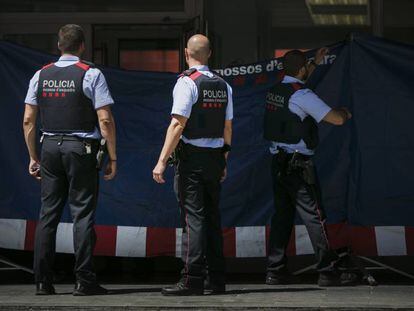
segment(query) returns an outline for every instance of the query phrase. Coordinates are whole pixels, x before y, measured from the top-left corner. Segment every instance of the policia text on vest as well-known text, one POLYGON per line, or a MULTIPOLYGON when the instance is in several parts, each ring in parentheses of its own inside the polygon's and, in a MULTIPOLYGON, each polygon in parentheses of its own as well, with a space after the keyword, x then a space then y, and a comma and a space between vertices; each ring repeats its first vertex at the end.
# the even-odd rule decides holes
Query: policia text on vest
POLYGON ((266 109, 264 117, 264 136, 266 140, 281 142, 291 144, 298 144, 302 138, 309 149, 315 149, 318 143, 318 130, 316 122, 311 116, 308 116, 302 121, 298 115, 290 111, 289 106, 289 101, 292 95, 297 91, 303 88, 302 84, 279 83, 267 94, 266 101, 266 109))
POLYGON ((89 65, 78 63, 67 67, 58 67, 53 64, 44 67, 40 72, 37 98, 41 117, 41 128, 43 132, 56 133, 93 132, 95 128, 98 124, 97 115, 92 102, 83 92, 82 87, 84 77, 89 65))
POLYGON ((195 70, 191 70, 183 74, 185 75, 191 77, 199 90, 199 97, 196 103, 192 107, 191 116, 188 120, 182 135, 189 139, 208 138, 218 138, 223 137, 225 116, 228 100, 227 89, 227 85, 224 80, 217 76, 209 77, 199 73, 195 70))

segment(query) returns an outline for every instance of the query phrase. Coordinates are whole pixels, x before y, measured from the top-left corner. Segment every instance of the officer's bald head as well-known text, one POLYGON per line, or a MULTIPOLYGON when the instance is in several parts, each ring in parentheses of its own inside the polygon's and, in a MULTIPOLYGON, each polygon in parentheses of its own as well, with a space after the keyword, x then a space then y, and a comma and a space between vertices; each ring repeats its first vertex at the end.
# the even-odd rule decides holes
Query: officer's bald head
POLYGON ((210 44, 209 40, 206 36, 199 34, 195 34, 197 35, 194 35, 189 39, 187 43, 186 54, 187 62, 195 61, 206 65, 211 54, 210 44))

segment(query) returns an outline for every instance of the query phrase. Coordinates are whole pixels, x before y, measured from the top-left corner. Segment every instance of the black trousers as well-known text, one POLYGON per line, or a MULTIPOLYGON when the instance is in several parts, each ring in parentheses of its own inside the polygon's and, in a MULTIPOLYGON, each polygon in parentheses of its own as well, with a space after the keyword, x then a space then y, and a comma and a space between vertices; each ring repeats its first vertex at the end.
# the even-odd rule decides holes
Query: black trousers
POLYGON ((41 158, 41 206, 39 222, 36 229, 34 255, 35 282, 53 282, 53 266, 55 254, 56 236, 57 229, 65 204, 68 202, 73 220, 74 247, 76 260, 74 270, 77 280, 82 283, 87 284, 96 282, 96 276, 93 269, 92 257, 96 239, 94 228, 94 222, 98 191, 98 172, 96 168, 96 154, 98 147, 98 142, 91 141, 91 152, 87 153, 84 142, 71 137, 45 137, 42 147, 41 158))
POLYGON ((178 165, 176 172, 176 177, 183 228, 181 254, 184 265, 182 272, 182 280, 187 286, 195 288, 202 288, 206 274, 206 269, 208 265, 208 273, 211 283, 217 285, 224 285, 225 263, 223 253, 223 242, 219 204, 221 186, 220 182, 225 166, 225 159, 221 151, 195 151, 190 147, 183 147, 178 165))
POLYGON ((280 154, 273 156, 272 167, 273 187, 275 212, 271 220, 268 265, 267 270, 268 276, 273 276, 286 271, 286 264, 287 262, 286 251, 294 224, 295 214, 297 211, 307 229, 317 260, 317 269, 320 273, 334 270, 334 264, 337 259, 336 253, 330 249, 325 222, 325 216, 324 212, 319 204, 320 200, 320 191, 317 178, 315 184, 310 185, 304 180, 303 173, 303 168, 289 169, 289 162, 292 155, 280 154))

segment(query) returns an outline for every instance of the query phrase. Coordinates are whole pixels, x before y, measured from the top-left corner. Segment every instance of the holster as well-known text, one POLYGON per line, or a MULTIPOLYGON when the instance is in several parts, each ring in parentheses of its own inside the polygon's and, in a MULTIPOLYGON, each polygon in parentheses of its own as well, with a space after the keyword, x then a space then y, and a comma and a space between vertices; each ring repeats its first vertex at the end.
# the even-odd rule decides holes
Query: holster
POLYGON ((299 171, 303 178, 306 184, 311 185, 316 184, 316 177, 315 170, 313 162, 310 158, 303 158, 306 157, 296 152, 292 154, 289 154, 284 151, 280 149, 277 155, 277 159, 280 170, 288 175, 295 171, 299 171))
POLYGON ((301 170, 302 176, 306 184, 311 185, 317 184, 316 183, 316 177, 314 165, 312 160, 311 159, 307 160, 299 159, 291 163, 293 167, 290 169, 297 169, 299 168, 301 170))
POLYGON ((280 177, 288 174, 289 168, 289 162, 288 164, 289 157, 288 153, 286 153, 283 149, 279 149, 278 153, 275 156, 278 168, 278 172, 277 175, 279 179, 280 177))
POLYGON ((184 143, 180 140, 172 154, 170 156, 167 162, 168 165, 170 166, 174 166, 178 165, 179 161, 181 160, 181 161, 185 159, 185 156, 184 143))
POLYGON ((316 184, 316 177, 314 165, 312 161, 313 160, 309 160, 304 162, 303 174, 303 178, 305 182, 309 185, 312 185, 316 184))
POLYGON ((97 161, 96 164, 96 168, 99 170, 101 170, 103 166, 104 161, 107 154, 107 146, 106 141, 105 139, 101 139, 99 144, 99 148, 96 157, 97 161))

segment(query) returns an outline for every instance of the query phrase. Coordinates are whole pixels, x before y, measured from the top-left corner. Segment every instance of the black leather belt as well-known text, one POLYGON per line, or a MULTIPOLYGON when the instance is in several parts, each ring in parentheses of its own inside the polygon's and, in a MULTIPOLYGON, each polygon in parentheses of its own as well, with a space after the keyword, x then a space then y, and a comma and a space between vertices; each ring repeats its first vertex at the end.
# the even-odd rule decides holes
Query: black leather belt
POLYGON ((52 135, 46 135, 46 133, 43 137, 44 139, 62 142, 63 141, 76 141, 88 143, 92 144, 100 142, 98 141, 100 140, 89 138, 84 138, 72 135, 58 135, 60 134, 52 135))
POLYGON ((199 153, 221 153, 223 152, 223 148, 222 147, 216 148, 204 147, 200 147, 185 143, 182 141, 181 140, 181 145, 185 151, 199 153))
POLYGON ((275 157, 279 159, 283 159, 285 161, 290 161, 295 154, 295 156, 296 160, 307 161, 311 159, 313 157, 311 156, 302 154, 297 152, 295 153, 287 153, 285 150, 278 148, 278 153, 274 155, 275 157))

